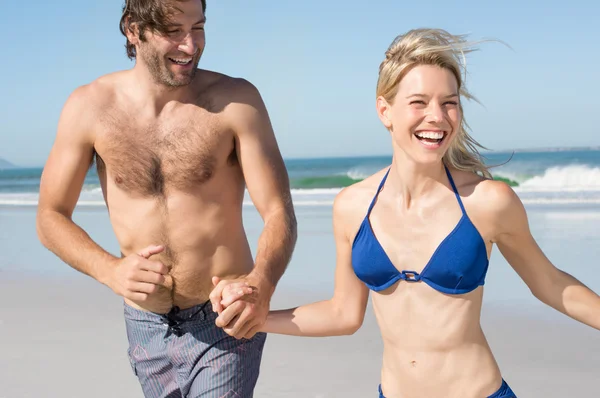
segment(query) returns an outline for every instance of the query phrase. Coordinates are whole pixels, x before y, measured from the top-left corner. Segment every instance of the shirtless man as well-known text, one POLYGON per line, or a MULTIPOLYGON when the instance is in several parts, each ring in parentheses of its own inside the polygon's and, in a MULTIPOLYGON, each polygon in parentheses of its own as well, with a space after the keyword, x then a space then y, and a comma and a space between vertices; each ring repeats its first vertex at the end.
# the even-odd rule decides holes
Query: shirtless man
POLYGON ((251 397, 258 375, 265 334, 257 333, 267 317, 270 298, 291 257, 296 238, 296 223, 286 172, 266 110, 258 91, 247 81, 196 68, 205 46, 205 1, 129 0, 124 9, 120 28, 127 39, 127 55, 136 61, 133 69, 110 74, 76 89, 66 102, 59 121, 57 136, 42 175, 37 222, 39 238, 43 244, 71 267, 96 279, 124 298, 131 365, 139 379, 146 397, 251 397), (88 169, 95 159, 108 214, 121 249, 121 256, 117 258, 100 247, 71 219, 88 169), (221 295, 229 288, 243 286, 253 299, 236 302, 237 318, 224 329, 216 327, 217 309, 213 309, 209 297, 215 282, 221 295), (254 261, 242 223, 242 204, 245 187, 265 223, 254 261))

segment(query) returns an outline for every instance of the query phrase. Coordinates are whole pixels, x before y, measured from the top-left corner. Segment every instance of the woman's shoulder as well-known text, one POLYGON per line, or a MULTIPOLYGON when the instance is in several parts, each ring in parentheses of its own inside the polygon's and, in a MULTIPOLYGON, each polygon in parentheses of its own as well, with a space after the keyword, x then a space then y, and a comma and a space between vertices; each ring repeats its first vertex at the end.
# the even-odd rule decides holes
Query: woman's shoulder
POLYGON ((522 207, 522 202, 513 188, 503 181, 486 178, 472 172, 456 170, 452 172, 458 190, 465 203, 468 212, 474 212, 488 216, 485 218, 496 218, 503 217, 514 211, 519 211, 522 207))
POLYGON ((333 211, 334 221, 337 220, 349 230, 355 230, 366 215, 370 204, 376 195, 377 190, 389 167, 385 168, 362 180, 342 189, 336 196, 333 205, 333 211))
POLYGON ((368 206, 377 193, 377 190, 381 182, 389 168, 387 167, 366 178, 342 189, 336 196, 334 203, 334 207, 337 206, 348 210, 365 207, 364 211, 366 212, 368 206))
POLYGON ((473 194, 477 197, 483 197, 488 199, 492 198, 499 199, 506 199, 511 197, 514 193, 513 189, 508 184, 501 180, 490 179, 470 171, 452 169, 451 173, 457 187, 462 196, 467 196, 473 194))

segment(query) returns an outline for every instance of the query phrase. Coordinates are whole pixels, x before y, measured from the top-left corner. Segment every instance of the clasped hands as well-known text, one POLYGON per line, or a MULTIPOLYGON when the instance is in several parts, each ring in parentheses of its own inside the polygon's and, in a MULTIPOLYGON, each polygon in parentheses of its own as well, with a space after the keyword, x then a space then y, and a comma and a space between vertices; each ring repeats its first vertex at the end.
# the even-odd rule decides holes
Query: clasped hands
POLYGON ((266 320, 269 310, 271 296, 274 288, 263 278, 251 274, 238 279, 221 279, 217 277, 211 278, 214 287, 209 297, 214 312, 219 313, 215 322, 216 326, 220 327, 229 335, 237 339, 250 339, 260 330, 266 320))

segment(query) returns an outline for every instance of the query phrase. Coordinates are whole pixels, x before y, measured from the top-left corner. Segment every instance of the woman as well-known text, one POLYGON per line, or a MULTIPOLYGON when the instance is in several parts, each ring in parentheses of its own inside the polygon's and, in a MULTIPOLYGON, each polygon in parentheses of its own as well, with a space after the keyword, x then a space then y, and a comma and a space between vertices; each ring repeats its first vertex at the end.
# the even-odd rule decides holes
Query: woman
POLYGON ((460 99, 471 97, 463 85, 461 57, 473 49, 464 39, 440 30, 412 30, 394 40, 380 66, 376 105, 378 116, 391 135, 393 151, 391 166, 344 190, 335 199, 333 211, 337 258, 334 296, 329 300, 282 311, 272 311, 262 330, 266 332, 303 336, 330 336, 354 333, 362 324, 370 289, 374 309, 384 343, 380 397, 461 397, 516 397, 503 378, 480 326, 483 287, 492 246, 496 245, 539 300, 581 322, 600 330, 600 298, 574 278, 554 267, 545 256, 531 236, 524 207, 515 193, 505 183, 492 180, 476 149, 478 145, 467 133, 460 99))

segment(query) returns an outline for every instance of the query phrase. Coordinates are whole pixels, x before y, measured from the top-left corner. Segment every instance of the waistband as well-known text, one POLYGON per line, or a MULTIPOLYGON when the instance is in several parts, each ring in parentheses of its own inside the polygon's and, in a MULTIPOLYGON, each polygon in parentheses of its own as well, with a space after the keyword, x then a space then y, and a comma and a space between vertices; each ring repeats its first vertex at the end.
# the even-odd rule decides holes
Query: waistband
POLYGON ((210 300, 185 309, 181 309, 177 306, 172 307, 168 313, 158 313, 137 309, 124 302, 124 313, 126 319, 137 321, 146 321, 163 323, 167 320, 176 320, 179 322, 184 322, 192 320, 202 320, 214 314, 210 300))
POLYGON ((211 316, 216 318, 216 314, 212 310, 211 302, 209 300, 205 302, 182 310, 175 305, 168 313, 162 314, 137 309, 124 302, 124 313, 126 321, 133 322, 148 322, 163 325, 170 332, 178 336, 184 335, 184 326, 187 322, 196 321, 203 321, 211 316))

